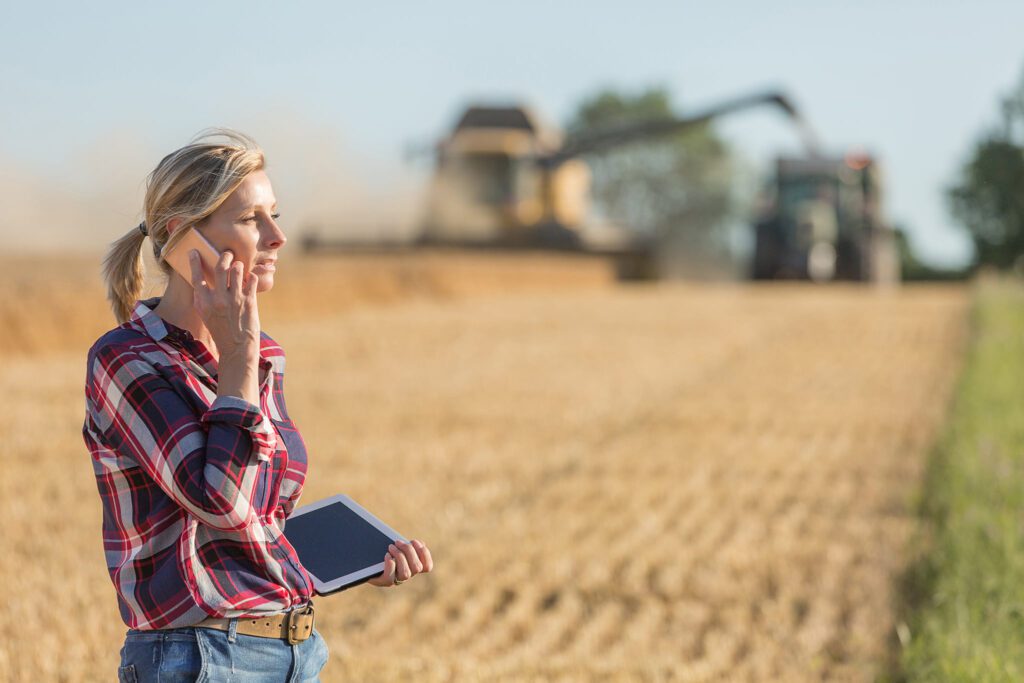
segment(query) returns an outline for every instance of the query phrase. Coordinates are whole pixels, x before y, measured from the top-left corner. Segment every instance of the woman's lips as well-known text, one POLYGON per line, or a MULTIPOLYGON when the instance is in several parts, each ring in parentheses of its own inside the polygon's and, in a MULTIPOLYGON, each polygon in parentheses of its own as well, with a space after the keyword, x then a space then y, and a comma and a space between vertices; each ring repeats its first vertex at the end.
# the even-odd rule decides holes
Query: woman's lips
POLYGON ((272 261, 268 261, 264 262, 258 263, 253 267, 253 272, 272 272, 276 271, 276 263, 272 261))

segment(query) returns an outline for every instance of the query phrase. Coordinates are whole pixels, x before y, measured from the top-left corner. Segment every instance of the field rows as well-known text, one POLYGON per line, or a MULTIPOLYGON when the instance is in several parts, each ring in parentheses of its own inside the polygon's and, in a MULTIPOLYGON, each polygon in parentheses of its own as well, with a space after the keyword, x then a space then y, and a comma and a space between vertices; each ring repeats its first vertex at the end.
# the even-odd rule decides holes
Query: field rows
MULTIPOLYGON (((438 677, 579 680, 592 678, 726 680, 872 679, 892 635, 890 588, 911 523, 907 505, 945 406, 962 344, 964 299, 960 291, 938 290, 882 299, 859 291, 731 290, 667 287, 599 296, 590 294, 462 307, 447 312, 411 311, 405 320, 360 314, 324 337, 334 339, 379 330, 380 347, 357 367, 328 361, 302 380, 314 393, 335 368, 353 381, 336 396, 359 410, 359 419, 334 423, 354 457, 343 468, 364 470, 357 481, 339 473, 338 486, 396 503, 396 522, 433 540, 447 570, 421 583, 417 601, 368 594, 339 620, 341 658, 351 678, 391 671, 383 679, 401 678, 421 664, 438 677), (418 359, 377 387, 369 380, 395 357, 418 359), (374 480, 381 471, 403 472, 403 491, 381 494, 374 480), (424 525, 422 513, 445 499, 433 525, 424 525), (407 661, 385 644, 399 639, 410 646, 407 661), (433 319, 433 334, 415 334, 421 315, 433 319)), ((303 346, 299 329, 291 346, 316 357, 317 345, 303 346)))
MULTIPOLYGON (((965 340, 967 292, 956 288, 912 288, 886 293, 854 288, 663 286, 482 296, 461 300, 426 300, 285 319, 270 331, 288 352, 287 397, 312 455, 303 503, 345 491, 407 534, 430 543, 437 570, 397 589, 358 588, 319 600, 318 624, 333 652, 323 680, 680 681, 873 680, 893 639, 892 588, 913 522, 909 506, 956 377, 965 340)), ((0 566, 13 597, 0 618, 0 680, 110 680, 124 631, 104 567, 99 534, 100 510, 86 450, 80 440, 82 362, 76 353, 20 358, 0 382, 14 408, 0 416, 0 430, 11 449, 0 483, 0 512, 15 532, 0 566), (59 590, 38 570, 41 561, 68 578, 59 590), (61 658, 40 662, 33 652, 62 651, 61 658), (40 598, 52 606, 40 613, 32 608, 40 598)))

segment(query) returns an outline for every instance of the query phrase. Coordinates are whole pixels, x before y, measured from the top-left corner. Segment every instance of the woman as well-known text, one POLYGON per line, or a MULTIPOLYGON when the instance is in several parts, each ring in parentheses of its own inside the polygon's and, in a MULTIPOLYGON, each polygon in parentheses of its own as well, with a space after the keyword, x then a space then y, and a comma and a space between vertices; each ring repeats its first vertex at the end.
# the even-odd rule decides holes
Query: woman
MULTIPOLYGON (((92 457, 103 508, 103 539, 108 568, 127 630, 119 670, 120 681, 316 681, 329 652, 314 624, 312 583, 282 530, 301 493, 308 465, 304 443, 287 411, 283 391, 284 351, 260 327, 256 294, 272 289, 278 252, 286 243, 261 149, 249 138, 231 131, 216 131, 166 156, 148 178, 144 222, 114 243, 103 265, 110 302, 120 325, 102 336, 89 350, 86 379, 86 417, 82 432, 92 457), (160 258, 193 226, 222 253, 212 273, 205 271, 193 249, 189 282, 160 258), (143 277, 140 250, 147 235, 168 282, 162 296, 139 301, 143 277)), ((430 551, 421 541, 389 547, 382 574, 368 583, 391 587, 433 567, 430 551)))

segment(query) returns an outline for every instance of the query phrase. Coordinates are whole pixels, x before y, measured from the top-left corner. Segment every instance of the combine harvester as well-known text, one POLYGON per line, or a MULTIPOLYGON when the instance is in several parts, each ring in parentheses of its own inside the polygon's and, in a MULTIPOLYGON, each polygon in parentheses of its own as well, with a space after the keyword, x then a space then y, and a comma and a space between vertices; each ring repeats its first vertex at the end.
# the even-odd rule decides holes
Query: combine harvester
POLYGON ((848 172, 819 155, 816 139, 789 99, 777 92, 734 99, 690 116, 653 119, 614 126, 567 138, 541 122, 525 107, 472 106, 465 111, 450 134, 433 146, 434 167, 426 207, 413 242, 385 243, 329 241, 307 234, 304 245, 311 250, 388 251, 430 246, 469 249, 523 249, 599 255, 613 259, 619 279, 655 279, 662 276, 656 256, 663 246, 653 238, 610 225, 595 226, 590 196, 591 174, 582 156, 682 131, 725 115, 760 106, 777 107, 799 128, 807 155, 801 160, 779 160, 777 191, 765 203, 774 208, 758 222, 753 277, 778 277, 871 279, 884 269, 873 264, 887 240, 880 235, 887 232, 895 254, 895 242, 880 222, 848 218, 851 212, 878 209, 866 192, 858 203, 845 183, 868 177, 865 168, 848 167, 848 172), (807 191, 813 193, 814 210, 806 210, 802 202, 807 191), (825 216, 829 200, 836 216, 831 224, 825 216), (830 239, 834 256, 830 262, 826 242, 830 239), (862 264, 855 269, 847 264, 854 261, 862 264), (832 192, 821 189, 832 182, 832 192))

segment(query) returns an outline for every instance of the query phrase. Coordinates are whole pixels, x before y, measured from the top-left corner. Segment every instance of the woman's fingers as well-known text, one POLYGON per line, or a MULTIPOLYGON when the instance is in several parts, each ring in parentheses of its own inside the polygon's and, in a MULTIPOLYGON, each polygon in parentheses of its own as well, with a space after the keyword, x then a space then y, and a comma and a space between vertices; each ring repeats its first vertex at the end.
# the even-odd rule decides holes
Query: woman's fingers
POLYGON ((190 251, 189 259, 191 274, 191 283, 194 289, 198 291, 204 284, 204 275, 199 252, 194 249, 190 251))
POLYGON ((231 264, 230 271, 230 276, 228 282, 228 289, 237 292, 241 292, 244 276, 244 272, 242 264, 240 261, 236 261, 231 264))
POLYGON ((417 539, 411 539, 411 544, 417 554, 422 565, 422 572, 430 572, 433 567, 433 563, 431 553, 425 544, 417 539))
POLYGON ((258 283, 258 276, 250 271, 250 272, 245 275, 245 283, 243 291, 244 298, 250 298, 254 300, 258 283))
POLYGON ((403 581, 408 580, 413 574, 405 555, 394 543, 389 546, 389 552, 396 562, 396 575, 398 580, 403 581))
POLYGON ((230 275, 229 270, 232 264, 233 258, 232 251, 226 250, 219 257, 214 270, 214 274, 217 290, 224 290, 229 288, 229 279, 230 275))
POLYGON ((382 585, 393 585, 397 568, 397 565, 394 559, 390 554, 385 554, 384 569, 381 578, 383 582, 382 585))
POLYGON ((383 573, 369 581, 372 585, 383 586, 397 585, 396 581, 404 582, 419 573, 432 571, 433 561, 429 550, 426 545, 417 539, 407 542, 397 540, 388 546, 388 551, 385 556, 383 573))
POLYGON ((415 548, 410 543, 396 540, 395 544, 403 553, 409 567, 412 570, 412 574, 420 573, 423 569, 423 564, 420 559, 415 548))
POLYGON ((395 564, 393 559, 389 553, 386 553, 384 561, 384 568, 381 574, 370 579, 368 583, 375 586, 384 587, 388 587, 394 585, 394 578, 395 564))

